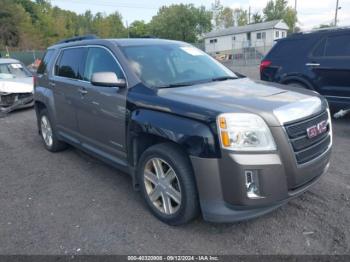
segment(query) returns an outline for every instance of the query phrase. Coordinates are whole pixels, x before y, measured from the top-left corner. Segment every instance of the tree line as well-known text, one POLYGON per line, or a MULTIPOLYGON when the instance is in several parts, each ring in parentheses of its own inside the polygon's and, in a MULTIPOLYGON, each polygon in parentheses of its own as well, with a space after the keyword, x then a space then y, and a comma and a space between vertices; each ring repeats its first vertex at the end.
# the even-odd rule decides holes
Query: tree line
POLYGON ((233 26, 241 26, 249 24, 260 23, 266 21, 279 20, 283 20, 289 27, 290 32, 297 30, 296 26, 297 20, 297 13, 292 7, 288 6, 288 0, 272 0, 268 2, 264 9, 260 12, 255 12, 251 14, 249 10, 245 10, 241 8, 237 8, 233 9, 229 7, 225 7, 221 4, 220 0, 215 0, 214 4, 212 4, 213 20, 214 24, 214 28, 219 29, 225 28, 233 26))
POLYGON ((230 8, 222 6, 219 0, 216 0, 211 9, 207 9, 203 6, 197 7, 192 4, 176 4, 161 7, 149 23, 139 19, 128 26, 124 24, 122 15, 117 11, 111 14, 98 13, 94 14, 90 11, 80 14, 53 6, 48 0, 0 0, 0 50, 6 46, 23 50, 36 49, 43 49, 62 39, 78 35, 95 34, 102 38, 119 38, 130 37, 135 38, 148 36, 193 42, 198 42, 203 34, 214 29, 243 25, 278 19, 283 19, 290 28, 294 28, 297 21, 296 11, 289 7, 286 0, 272 0, 268 2, 262 14, 256 13, 249 15, 248 10, 230 8))

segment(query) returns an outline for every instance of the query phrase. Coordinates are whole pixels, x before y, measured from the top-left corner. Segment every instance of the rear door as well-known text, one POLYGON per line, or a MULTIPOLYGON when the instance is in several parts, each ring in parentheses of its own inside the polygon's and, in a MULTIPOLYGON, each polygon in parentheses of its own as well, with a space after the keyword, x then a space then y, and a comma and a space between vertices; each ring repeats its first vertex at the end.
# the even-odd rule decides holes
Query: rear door
POLYGON ((56 114, 57 128, 61 135, 73 142, 78 142, 79 131, 77 121, 77 105, 81 97, 80 91, 83 86, 82 78, 84 62, 84 59, 87 48, 83 47, 73 47, 61 50, 61 52, 56 61, 55 65, 53 78, 49 80, 49 84, 53 90, 55 104, 56 114))
POLYGON ((350 99, 350 33, 336 33, 322 39, 313 52, 312 57, 307 64, 315 74, 315 83, 320 93, 328 98, 337 98, 350 99))
POLYGON ((90 83, 93 73, 102 72, 114 72, 118 78, 126 78, 116 58, 112 52, 105 47, 99 46, 93 46, 88 48, 84 70, 84 88, 86 92, 81 98, 77 114, 80 132, 82 136, 83 146, 92 151, 120 164, 125 164, 126 157, 125 132, 126 110, 126 98, 127 88, 95 86, 90 83))

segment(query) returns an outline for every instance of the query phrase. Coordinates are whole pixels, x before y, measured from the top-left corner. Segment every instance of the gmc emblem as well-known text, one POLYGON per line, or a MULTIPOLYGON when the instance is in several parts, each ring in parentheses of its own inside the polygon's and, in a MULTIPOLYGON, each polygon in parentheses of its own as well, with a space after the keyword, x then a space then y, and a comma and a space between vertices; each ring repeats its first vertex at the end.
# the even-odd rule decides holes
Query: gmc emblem
POLYGON ((327 131, 327 128, 328 122, 325 120, 313 126, 308 128, 307 131, 307 135, 309 139, 311 139, 327 131))

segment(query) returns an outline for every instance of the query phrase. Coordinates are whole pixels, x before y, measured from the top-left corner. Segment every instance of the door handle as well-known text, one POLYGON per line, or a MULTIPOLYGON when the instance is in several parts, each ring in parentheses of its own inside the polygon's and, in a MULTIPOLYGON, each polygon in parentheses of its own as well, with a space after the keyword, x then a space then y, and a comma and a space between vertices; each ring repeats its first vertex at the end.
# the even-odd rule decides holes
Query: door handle
POLYGON ((50 80, 49 85, 49 86, 54 87, 56 86, 55 82, 51 82, 50 80))
POLYGON ((86 89, 82 88, 78 89, 78 91, 82 94, 80 95, 84 95, 88 93, 88 91, 86 89))
POLYGON ((318 63, 306 63, 306 66, 317 67, 321 65, 318 63))

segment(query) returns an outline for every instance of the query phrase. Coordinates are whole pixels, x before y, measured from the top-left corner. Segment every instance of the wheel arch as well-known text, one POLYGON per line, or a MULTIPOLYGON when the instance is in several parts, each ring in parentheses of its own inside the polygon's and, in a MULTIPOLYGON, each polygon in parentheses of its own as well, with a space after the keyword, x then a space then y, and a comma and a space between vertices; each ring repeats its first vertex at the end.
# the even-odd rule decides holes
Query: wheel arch
POLYGON ((37 117, 38 118, 39 118, 39 114, 41 109, 46 108, 51 119, 50 118, 52 126, 56 126, 56 117, 55 111, 56 113, 55 105, 54 101, 53 90, 41 86, 37 86, 35 89, 34 98, 34 104, 37 117))
POLYGON ((279 82, 282 84, 287 84, 295 82, 301 84, 305 86, 309 89, 311 90, 315 90, 314 86, 312 84, 309 80, 304 77, 300 76, 288 76, 286 77, 279 82))

